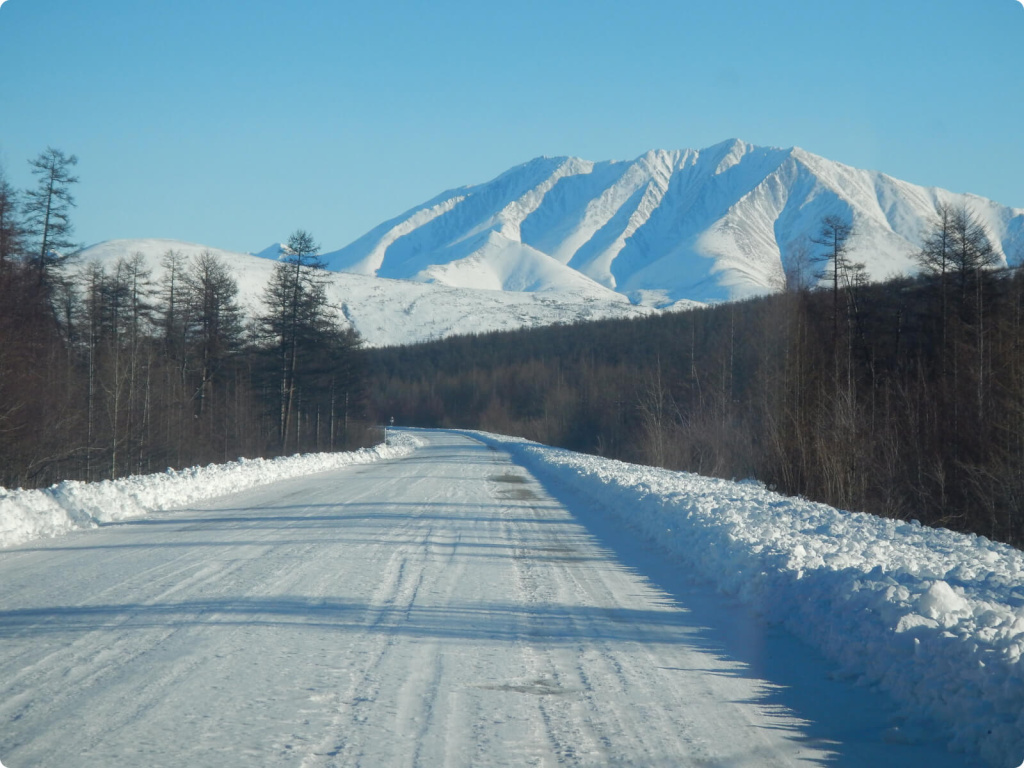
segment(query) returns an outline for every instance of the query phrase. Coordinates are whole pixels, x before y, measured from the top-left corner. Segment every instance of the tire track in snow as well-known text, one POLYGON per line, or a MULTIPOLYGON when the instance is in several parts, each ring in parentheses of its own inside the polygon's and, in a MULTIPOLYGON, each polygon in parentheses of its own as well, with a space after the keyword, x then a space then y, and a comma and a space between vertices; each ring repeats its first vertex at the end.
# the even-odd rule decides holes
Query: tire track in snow
POLYGON ((23 707, 21 717, 0 730, 0 755, 11 765, 75 764, 77 768, 142 765, 152 768, 230 768, 263 765, 333 768, 343 766, 673 765, 790 766, 830 760, 831 752, 796 716, 764 693, 767 684, 721 647, 677 601, 691 599, 686 591, 663 593, 642 575, 621 565, 615 554, 508 455, 454 433, 430 433, 427 447, 406 459, 280 483, 148 523, 105 528, 0 558, 0 579, 5 563, 17 563, 18 595, 0 594, 0 615, 10 619, 22 605, 83 607, 62 627, 41 614, 0 625, 0 704, 23 707), (11 658, 36 659, 31 688, 20 701, 10 698, 11 658), (72 563, 75 573, 33 591, 32 583, 72 563), (97 672, 85 686, 67 686, 65 672, 88 673, 97 672), (67 556, 67 542, 81 542, 84 551, 67 556), (109 612, 91 615, 84 608, 103 603, 109 612))
MULTIPOLYGON (((370 719, 366 712, 376 700, 380 692, 380 668, 385 665, 388 653, 395 640, 384 631, 389 613, 398 606, 408 606, 408 601, 402 599, 403 595, 414 594, 418 589, 418 583, 411 588, 406 584, 409 546, 401 545, 392 552, 381 570, 380 582, 370 598, 360 625, 365 627, 362 637, 369 640, 369 647, 361 646, 355 649, 358 657, 349 656, 353 671, 351 684, 340 696, 337 713, 324 740, 302 762, 302 768, 318 768, 332 763, 334 758, 352 758, 349 764, 358 765, 364 755, 361 748, 361 725, 370 719)), ((403 533, 413 525, 410 521, 399 529, 403 533)))

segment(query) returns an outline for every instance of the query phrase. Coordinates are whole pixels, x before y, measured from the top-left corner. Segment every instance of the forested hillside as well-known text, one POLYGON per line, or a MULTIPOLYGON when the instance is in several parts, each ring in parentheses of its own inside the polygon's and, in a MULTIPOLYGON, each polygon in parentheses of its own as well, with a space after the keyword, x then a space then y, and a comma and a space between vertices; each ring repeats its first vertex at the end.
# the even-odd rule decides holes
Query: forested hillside
POLYGON ((31 163, 38 187, 23 192, 13 189, 0 172, 0 487, 38 487, 66 479, 94 480, 238 458, 353 446, 368 438, 360 417, 364 394, 356 333, 341 326, 325 295, 318 245, 301 229, 292 235, 264 290, 262 314, 244 318, 237 301, 238 287, 227 265, 208 251, 190 259, 171 249, 164 255, 162 279, 153 280, 140 255, 122 258, 107 267, 93 262, 72 273, 67 267, 77 247, 71 238, 75 157, 50 148, 31 163))
MULTIPOLYGON (((781 490, 845 508, 970 531, 1017 544, 1024 541, 1024 275, 988 268, 984 250, 957 249, 955 222, 941 217, 922 257, 923 276, 868 286, 857 278, 856 265, 833 258, 821 290, 800 289, 764 298, 630 321, 614 321, 454 339, 412 347, 375 350, 370 353, 372 402, 380 418, 394 417, 397 423, 486 429, 617 458, 725 477, 754 477, 781 490)), ((963 212, 963 236, 972 233, 970 216, 963 212)))
POLYGON ((210 252, 187 257, 170 248, 155 280, 141 255, 67 269, 75 249, 71 219, 74 157, 49 148, 30 163, 39 183, 33 190, 15 191, 0 174, 0 486, 37 487, 68 478, 92 480, 219 460, 353 446, 368 434, 360 419, 368 395, 375 419, 412 425, 480 428, 628 460, 727 477, 755 477, 780 490, 847 508, 966 530, 1020 545, 1024 539, 1024 276, 1006 267, 983 221, 965 206, 940 205, 917 255, 920 276, 872 285, 850 253, 851 224, 827 215, 807 241, 818 248, 787 273, 788 290, 777 295, 683 312, 452 339, 416 346, 364 351, 328 302, 319 246, 307 232, 295 231, 274 267, 253 317, 242 316, 236 282, 226 264, 210 252))

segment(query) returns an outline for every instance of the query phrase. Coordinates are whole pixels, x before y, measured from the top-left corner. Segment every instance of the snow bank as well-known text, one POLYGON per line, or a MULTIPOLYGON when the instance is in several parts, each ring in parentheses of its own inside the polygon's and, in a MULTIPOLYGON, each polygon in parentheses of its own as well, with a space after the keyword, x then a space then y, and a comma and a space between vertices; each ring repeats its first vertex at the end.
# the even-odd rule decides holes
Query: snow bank
POLYGON ((14 546, 37 538, 59 536, 71 530, 95 527, 99 524, 143 516, 150 512, 184 506, 202 500, 235 492, 276 481, 409 454, 421 443, 412 434, 398 433, 389 436, 388 444, 342 453, 299 454, 273 459, 240 459, 234 462, 167 471, 160 474, 133 476, 117 480, 94 483, 66 481, 44 490, 10 490, 0 487, 0 547, 14 546))
MULTIPOLYGON (((979 537, 861 514, 776 494, 751 481, 737 483, 622 463, 493 435, 471 434, 508 451, 554 489, 562 487, 585 503, 597 506, 657 543, 689 571, 712 582, 823 651, 849 675, 880 686, 903 707, 907 716, 928 718, 946 726, 950 749, 980 756, 993 766, 1019 766, 1024 755, 1024 606, 1024 552, 979 537)), ((886 736, 895 740, 912 739, 912 728, 895 728, 886 736)))

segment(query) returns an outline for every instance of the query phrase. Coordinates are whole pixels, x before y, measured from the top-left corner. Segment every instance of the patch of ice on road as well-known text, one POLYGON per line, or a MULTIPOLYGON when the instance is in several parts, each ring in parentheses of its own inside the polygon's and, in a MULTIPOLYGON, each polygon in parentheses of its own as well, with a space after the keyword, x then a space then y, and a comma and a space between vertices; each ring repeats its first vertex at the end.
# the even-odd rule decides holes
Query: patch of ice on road
POLYGON ((387 444, 351 452, 302 454, 272 459, 240 459, 234 462, 197 467, 92 483, 65 481, 42 490, 10 490, 0 487, 0 547, 10 547, 40 538, 62 535, 72 530, 95 527, 100 524, 144 516, 150 512, 175 508, 199 501, 286 479, 409 454, 421 443, 414 434, 396 432, 389 435, 387 444))

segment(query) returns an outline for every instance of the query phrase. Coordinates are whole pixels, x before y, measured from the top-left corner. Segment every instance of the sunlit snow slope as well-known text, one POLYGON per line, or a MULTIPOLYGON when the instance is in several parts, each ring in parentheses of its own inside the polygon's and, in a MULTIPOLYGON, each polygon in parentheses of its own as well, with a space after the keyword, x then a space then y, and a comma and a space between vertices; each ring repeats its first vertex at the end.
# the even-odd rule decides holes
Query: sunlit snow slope
MULTIPOLYGON (((488 290, 333 272, 328 274, 328 297, 342 321, 358 331, 368 346, 385 346, 420 342, 455 335, 600 319, 639 317, 657 310, 633 305, 624 297, 590 282, 597 290, 533 290, 530 286, 518 291, 488 290)), ((274 247, 256 256, 172 240, 138 239, 107 241, 83 250, 78 268, 98 261, 110 273, 119 259, 141 254, 152 280, 158 283, 163 273, 163 257, 172 250, 191 258, 207 250, 223 261, 239 284, 241 302, 250 317, 262 311, 262 293, 275 265, 269 256, 279 250, 274 247)), ((514 271, 526 286, 534 285, 541 279, 524 267, 514 271)), ((588 280, 577 274, 578 281, 588 280)))
MULTIPOLYGON (((980 197, 913 185, 875 171, 859 170, 795 148, 767 148, 732 140, 701 150, 651 151, 633 161, 592 162, 570 157, 539 158, 516 167, 485 183, 451 190, 378 226, 346 247, 323 254, 331 276, 330 299, 371 346, 416 342, 462 333, 519 328, 606 317, 634 317, 654 307, 684 308, 694 303, 744 298, 783 289, 786 273, 802 260, 805 280, 814 281, 806 258, 822 250, 811 242, 828 214, 853 223, 852 258, 865 264, 869 278, 879 280, 916 271, 914 256, 932 223, 937 203, 969 207, 985 226, 1001 262, 1015 266, 1024 260, 1024 209, 1007 207, 980 197)), ((166 240, 113 240, 85 249, 83 263, 96 259, 109 263, 140 251, 158 278, 162 254, 171 249, 194 255, 205 246, 166 240)), ((276 244, 253 256, 210 249, 225 259, 237 277, 249 311, 259 311, 259 298, 280 248, 276 244)))
POLYGON ((1024 209, 1009 208, 982 198, 916 186, 876 172, 852 168, 796 148, 766 148, 731 140, 703 150, 651 151, 633 161, 591 162, 569 157, 539 158, 511 169, 488 183, 451 190, 375 228, 351 244, 326 256, 330 268, 352 273, 510 291, 566 289, 599 297, 601 287, 629 296, 635 302, 659 305, 685 299, 708 301, 741 298, 775 291, 783 286, 784 267, 810 242, 825 215, 835 214, 854 224, 853 258, 863 262, 874 280, 914 271, 914 258, 938 202, 969 205, 984 223, 1000 257, 1016 264, 1024 257, 1024 209))

